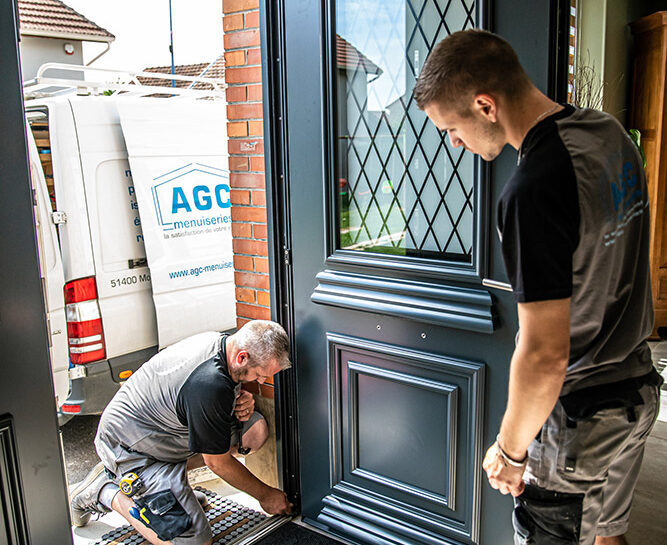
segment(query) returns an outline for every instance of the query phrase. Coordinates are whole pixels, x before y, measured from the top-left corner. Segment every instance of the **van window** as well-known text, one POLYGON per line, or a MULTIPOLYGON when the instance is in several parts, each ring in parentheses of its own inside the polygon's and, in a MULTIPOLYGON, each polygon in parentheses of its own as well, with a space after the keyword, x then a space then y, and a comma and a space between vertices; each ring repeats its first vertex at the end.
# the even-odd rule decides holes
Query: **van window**
POLYGON ((48 111, 40 109, 38 110, 32 110, 27 112, 27 116, 30 128, 34 137, 48 190, 52 210, 56 211, 56 196, 55 192, 50 138, 49 133, 48 111))
POLYGON ((145 260, 146 256, 137 202, 129 164, 127 159, 112 159, 101 162, 97 167, 96 174, 96 193, 97 199, 99 235, 103 266, 105 272, 112 272, 146 265, 145 260))

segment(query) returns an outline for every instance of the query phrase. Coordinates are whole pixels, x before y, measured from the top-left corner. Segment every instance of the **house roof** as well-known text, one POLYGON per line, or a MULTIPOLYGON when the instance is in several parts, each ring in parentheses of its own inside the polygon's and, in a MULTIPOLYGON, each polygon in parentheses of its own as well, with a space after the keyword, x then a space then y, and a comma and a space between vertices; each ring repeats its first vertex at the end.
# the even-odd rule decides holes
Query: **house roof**
POLYGON ((61 38, 97 42, 111 42, 115 40, 114 35, 77 12, 59 0, 18 0, 18 6, 21 35, 54 38, 61 38))
MULTIPOLYGON (((216 79, 224 79, 224 55, 221 55, 211 63, 204 63, 177 65, 174 68, 174 74, 194 77, 198 76, 216 79)), ((137 76, 142 85, 157 86, 169 86, 169 81, 162 79, 137 76)), ((159 66, 155 67, 144 68, 144 72, 153 72, 171 74, 171 66, 159 66)), ((175 80, 175 87, 186 88, 190 87, 191 82, 175 80)), ((200 88, 200 84, 196 84, 193 88, 200 88)))
POLYGON ((342 37, 336 34, 336 58, 338 68, 346 68, 356 70, 360 69, 369 74, 382 74, 382 69, 374 63, 367 57, 342 37))

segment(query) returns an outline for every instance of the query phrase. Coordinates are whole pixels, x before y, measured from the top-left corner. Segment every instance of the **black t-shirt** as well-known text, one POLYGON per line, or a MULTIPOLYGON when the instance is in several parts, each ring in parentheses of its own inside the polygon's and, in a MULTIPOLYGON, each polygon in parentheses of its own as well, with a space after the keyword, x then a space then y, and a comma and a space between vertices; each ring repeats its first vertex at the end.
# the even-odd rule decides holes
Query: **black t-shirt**
POLYGON ((223 454, 229 451, 231 434, 235 421, 233 410, 238 384, 234 382, 228 372, 225 342, 228 336, 223 334, 220 344, 221 348, 215 356, 200 364, 188 377, 179 391, 176 403, 176 410, 179 421, 188 428, 189 449, 193 452, 208 454, 223 454))
POLYGON ((579 242, 579 230, 580 218, 576 178, 571 158, 559 135, 555 121, 572 113, 572 107, 567 106, 563 110, 549 117, 531 128, 524 139, 520 153, 520 162, 515 172, 502 191, 497 208, 498 226, 505 265, 517 303, 566 298, 572 296, 572 258, 579 242))

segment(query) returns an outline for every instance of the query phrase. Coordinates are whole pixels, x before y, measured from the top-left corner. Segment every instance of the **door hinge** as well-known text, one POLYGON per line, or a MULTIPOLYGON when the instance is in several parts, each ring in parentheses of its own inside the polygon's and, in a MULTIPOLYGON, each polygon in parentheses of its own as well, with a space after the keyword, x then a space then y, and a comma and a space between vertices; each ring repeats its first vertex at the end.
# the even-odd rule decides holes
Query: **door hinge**
POLYGON ((64 224, 67 223, 67 214, 64 212, 59 211, 55 211, 53 212, 52 213, 52 222, 56 225, 64 224))
POLYGON ((287 265, 291 265, 292 261, 291 250, 285 246, 283 248, 284 264, 287 265))

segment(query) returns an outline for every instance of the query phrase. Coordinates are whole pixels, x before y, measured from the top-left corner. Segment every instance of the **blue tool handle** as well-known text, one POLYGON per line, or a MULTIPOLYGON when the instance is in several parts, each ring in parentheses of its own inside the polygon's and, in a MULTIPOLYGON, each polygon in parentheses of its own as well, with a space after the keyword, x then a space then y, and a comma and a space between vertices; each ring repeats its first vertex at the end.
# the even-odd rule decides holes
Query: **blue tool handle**
POLYGON ((140 515, 139 510, 135 507, 131 507, 129 510, 129 512, 135 519, 140 520, 140 515))

